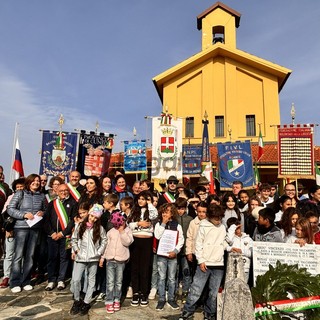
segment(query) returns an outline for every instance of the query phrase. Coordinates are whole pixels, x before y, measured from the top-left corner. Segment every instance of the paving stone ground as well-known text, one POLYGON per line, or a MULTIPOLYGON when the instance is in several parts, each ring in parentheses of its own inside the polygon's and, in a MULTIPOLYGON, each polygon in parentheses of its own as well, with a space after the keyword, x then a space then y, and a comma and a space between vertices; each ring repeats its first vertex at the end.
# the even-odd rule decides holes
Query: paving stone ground
MULTIPOLYGON (((111 315, 106 313, 103 302, 98 302, 94 301, 88 315, 84 316, 77 315, 73 316, 68 313, 73 303, 72 294, 69 289, 69 286, 63 291, 54 290, 50 292, 44 291, 47 281, 39 285, 36 285, 32 291, 23 291, 17 294, 13 294, 10 289, 0 289, 0 320, 30 320, 34 319, 49 320, 90 319, 94 320, 111 319, 123 320, 132 319, 146 320, 157 319, 178 320, 181 311, 172 311, 169 306, 165 306, 164 311, 155 311, 157 300, 151 300, 148 307, 134 307, 130 306, 130 299, 125 299, 122 304, 121 310, 111 315)), ((197 320, 203 319, 203 315, 200 309, 195 314, 194 319, 197 320)))

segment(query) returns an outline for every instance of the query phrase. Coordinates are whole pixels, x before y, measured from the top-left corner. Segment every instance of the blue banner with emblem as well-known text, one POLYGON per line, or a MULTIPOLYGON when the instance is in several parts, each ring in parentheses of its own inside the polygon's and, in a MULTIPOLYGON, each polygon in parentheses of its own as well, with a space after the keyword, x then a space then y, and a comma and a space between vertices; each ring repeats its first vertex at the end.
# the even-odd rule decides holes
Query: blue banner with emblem
POLYGON ((73 170, 75 170, 76 161, 77 141, 77 133, 73 133, 56 131, 50 131, 44 130, 42 133, 42 141, 41 160, 39 174, 45 174, 49 176, 63 175, 67 175, 73 170))
POLYGON ((254 187, 255 183, 254 179, 252 157, 250 141, 246 141, 242 142, 236 142, 218 143, 217 145, 219 162, 220 178, 220 190, 227 190, 231 189, 233 181, 242 181, 244 189, 250 189, 254 187))
POLYGON ((124 167, 125 173, 139 173, 146 172, 147 170, 146 147, 146 141, 144 140, 134 140, 130 141, 124 141, 124 167))
POLYGON ((185 175, 196 174, 200 174, 201 172, 202 149, 202 148, 199 144, 199 146, 184 145, 182 149, 183 159, 183 174, 185 175))

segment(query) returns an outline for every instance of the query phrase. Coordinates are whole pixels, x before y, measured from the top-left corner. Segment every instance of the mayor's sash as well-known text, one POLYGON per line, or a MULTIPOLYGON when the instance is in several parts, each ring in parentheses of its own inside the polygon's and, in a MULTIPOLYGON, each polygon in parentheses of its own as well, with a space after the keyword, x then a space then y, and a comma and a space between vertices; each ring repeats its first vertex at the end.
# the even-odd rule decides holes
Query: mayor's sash
POLYGON ((59 220, 61 227, 62 231, 66 229, 69 219, 65 209, 62 203, 59 199, 54 199, 53 202, 54 208, 59 220))
POLYGON ((71 195, 74 199, 77 203, 78 202, 81 196, 79 192, 76 188, 77 187, 72 186, 71 183, 67 183, 67 185, 69 189, 69 191, 71 195))

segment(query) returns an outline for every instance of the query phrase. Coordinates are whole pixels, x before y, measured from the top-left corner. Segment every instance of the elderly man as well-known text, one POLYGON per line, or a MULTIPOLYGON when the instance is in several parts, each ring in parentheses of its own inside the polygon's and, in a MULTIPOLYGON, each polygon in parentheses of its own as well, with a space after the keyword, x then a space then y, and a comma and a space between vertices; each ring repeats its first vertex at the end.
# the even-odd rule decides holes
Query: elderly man
POLYGON ((45 289, 47 291, 52 291, 58 282, 57 290, 63 290, 65 287, 65 279, 70 258, 70 254, 66 249, 66 238, 71 235, 74 224, 74 218, 77 213, 77 203, 69 194, 69 190, 67 184, 60 184, 58 188, 58 198, 50 202, 44 216, 44 229, 49 238, 47 238, 48 244, 48 284, 45 289))

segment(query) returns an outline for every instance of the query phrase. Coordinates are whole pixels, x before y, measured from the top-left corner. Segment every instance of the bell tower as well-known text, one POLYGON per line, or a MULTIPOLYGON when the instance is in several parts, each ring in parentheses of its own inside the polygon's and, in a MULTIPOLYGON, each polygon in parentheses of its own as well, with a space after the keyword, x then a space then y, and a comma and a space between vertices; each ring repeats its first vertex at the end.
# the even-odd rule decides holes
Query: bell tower
POLYGON ((197 16, 197 26, 198 30, 202 30, 202 51, 207 49, 218 43, 222 43, 231 48, 236 50, 236 28, 239 28, 241 14, 220 2, 216 2, 215 4, 197 16))

